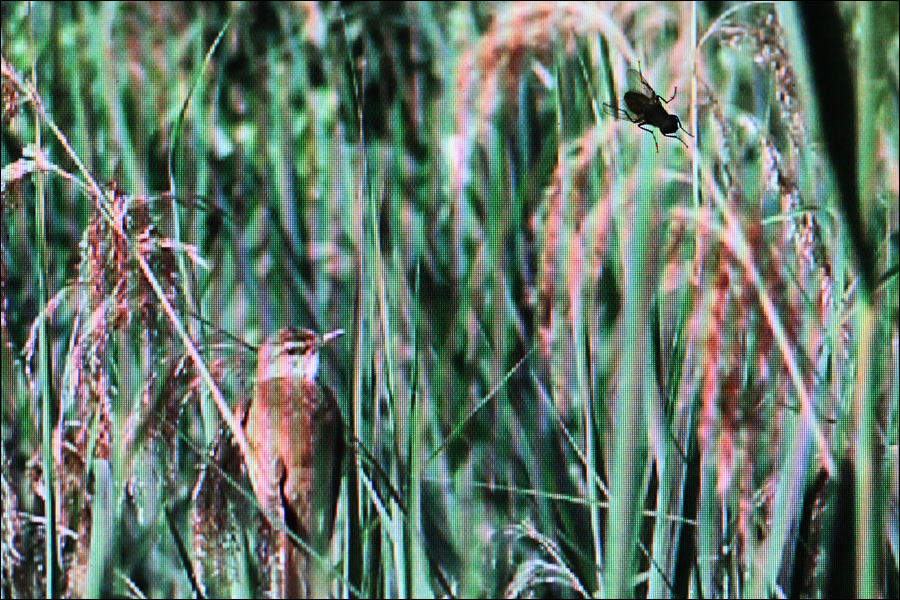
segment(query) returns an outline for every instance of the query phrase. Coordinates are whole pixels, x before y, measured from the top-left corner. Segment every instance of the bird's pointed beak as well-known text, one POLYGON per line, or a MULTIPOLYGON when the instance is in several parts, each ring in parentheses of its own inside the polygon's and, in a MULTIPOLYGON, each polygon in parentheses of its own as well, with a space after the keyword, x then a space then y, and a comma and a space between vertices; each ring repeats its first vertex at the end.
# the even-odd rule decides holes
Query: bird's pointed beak
POLYGON ((333 331, 326 333, 322 335, 322 344, 323 346, 327 344, 333 340, 344 335, 346 331, 342 329, 338 329, 333 331))

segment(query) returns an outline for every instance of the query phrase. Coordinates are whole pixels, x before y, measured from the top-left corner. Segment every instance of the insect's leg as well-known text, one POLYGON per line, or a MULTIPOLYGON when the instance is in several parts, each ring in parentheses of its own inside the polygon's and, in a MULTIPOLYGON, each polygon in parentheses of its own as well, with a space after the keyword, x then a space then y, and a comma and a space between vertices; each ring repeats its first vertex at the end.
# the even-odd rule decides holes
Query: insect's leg
POLYGON ((631 117, 625 110, 620 108, 616 108, 609 104, 604 103, 602 112, 608 116, 622 120, 633 121, 631 117))
POLYGON ((675 139, 681 142, 685 147, 689 149, 689 148, 686 142, 679 137, 674 133, 670 134, 662 134, 666 137, 674 138, 675 139))
POLYGON ((674 89, 672 96, 668 99, 665 99, 660 96, 658 98, 667 104, 673 99, 677 93, 677 85, 674 89))
POLYGON ((644 123, 637 123, 638 127, 645 131, 649 132, 653 138, 656 148, 657 153, 659 153, 658 144, 657 139, 656 141, 655 135, 652 129, 647 129, 649 128, 644 127, 644 123))

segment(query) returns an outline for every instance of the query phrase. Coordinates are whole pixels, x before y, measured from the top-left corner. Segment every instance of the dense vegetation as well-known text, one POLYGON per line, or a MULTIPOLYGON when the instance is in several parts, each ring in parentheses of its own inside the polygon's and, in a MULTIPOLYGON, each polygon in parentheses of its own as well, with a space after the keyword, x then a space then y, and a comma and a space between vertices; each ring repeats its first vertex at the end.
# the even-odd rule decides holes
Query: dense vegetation
POLYGON ((368 596, 898 596, 898 383, 900 379, 897 3, 803 4, 639 3, 91 3, 2 3, 2 439, 2 596, 260 596, 273 577, 272 528, 260 515, 224 412, 241 411, 258 345, 271 330, 290 325, 348 332, 328 348, 323 380, 339 398, 349 446, 331 560, 336 594, 368 596), (677 140, 620 118, 631 69, 637 69, 683 126, 677 140))

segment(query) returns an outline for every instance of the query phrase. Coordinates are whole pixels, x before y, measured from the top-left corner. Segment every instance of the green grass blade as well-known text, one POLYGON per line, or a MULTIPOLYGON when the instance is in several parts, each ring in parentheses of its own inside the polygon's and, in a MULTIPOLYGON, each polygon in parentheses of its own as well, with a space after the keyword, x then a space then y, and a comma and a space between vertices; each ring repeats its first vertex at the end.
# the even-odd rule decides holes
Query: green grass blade
POLYGON ((85 598, 102 598, 108 593, 106 590, 109 562, 117 545, 116 529, 119 521, 116 499, 117 495, 109 461, 96 459, 93 466, 95 491, 91 508, 92 519, 89 555, 85 577, 83 594, 85 598))
POLYGON ((620 220, 619 229, 624 238, 625 301, 624 306, 626 335, 625 354, 625 383, 623 405, 617 415, 616 457, 611 480, 611 505, 606 547, 608 558, 605 573, 608 597, 632 598, 639 515, 635 507, 642 505, 642 485, 647 457, 647 442, 645 418, 646 402, 659 393, 653 389, 654 381, 647 368, 647 359, 651 356, 650 293, 653 286, 653 271, 655 227, 650 200, 638 194, 648 193, 639 189, 632 197, 632 206, 620 220))

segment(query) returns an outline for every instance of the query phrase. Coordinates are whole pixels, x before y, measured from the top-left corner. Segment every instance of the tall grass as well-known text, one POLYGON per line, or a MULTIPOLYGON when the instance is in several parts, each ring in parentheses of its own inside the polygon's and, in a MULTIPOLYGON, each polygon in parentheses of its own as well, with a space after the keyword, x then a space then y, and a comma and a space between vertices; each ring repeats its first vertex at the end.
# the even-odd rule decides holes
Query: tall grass
POLYGON ((722 14, 715 4, 320 4, 8 3, 3 3, 2 357, 2 595, 263 596, 278 577, 274 532, 247 484, 241 420, 257 343, 283 325, 349 332, 327 349, 323 379, 340 403, 349 449, 332 547, 322 560, 341 596, 627 596, 898 595, 897 457, 898 321, 898 11, 892 4, 840 5, 834 47, 855 84, 826 95, 821 51, 801 9, 764 3, 737 4, 722 14), (694 136, 681 143, 610 118, 604 104, 623 105, 628 68, 638 68, 660 96, 694 136), (844 135, 857 167, 849 188, 836 134, 844 135), (855 114, 833 113, 837 94, 855 94, 855 114))

